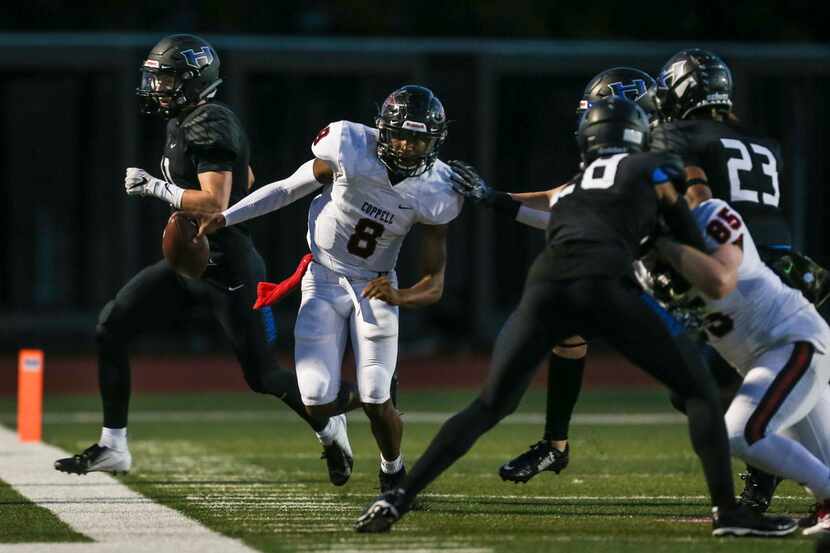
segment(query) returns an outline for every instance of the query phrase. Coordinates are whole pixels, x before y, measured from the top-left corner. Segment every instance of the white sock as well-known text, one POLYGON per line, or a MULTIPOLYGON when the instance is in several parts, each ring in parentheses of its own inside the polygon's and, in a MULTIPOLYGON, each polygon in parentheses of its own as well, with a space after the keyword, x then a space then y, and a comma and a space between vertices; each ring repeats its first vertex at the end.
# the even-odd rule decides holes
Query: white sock
POLYGON ((321 444, 325 446, 328 446, 332 444, 337 430, 335 418, 331 417, 328 422, 325 428, 318 432, 315 432, 315 434, 321 444))
POLYGON ((380 459, 381 471, 387 474, 393 474, 399 472, 404 466, 403 462, 402 455, 399 455, 395 460, 391 461, 386 461, 381 453, 380 459))
POLYGON ((118 450, 127 450, 127 431, 126 427, 122 428, 110 428, 102 427, 101 437, 98 443, 100 446, 118 450))

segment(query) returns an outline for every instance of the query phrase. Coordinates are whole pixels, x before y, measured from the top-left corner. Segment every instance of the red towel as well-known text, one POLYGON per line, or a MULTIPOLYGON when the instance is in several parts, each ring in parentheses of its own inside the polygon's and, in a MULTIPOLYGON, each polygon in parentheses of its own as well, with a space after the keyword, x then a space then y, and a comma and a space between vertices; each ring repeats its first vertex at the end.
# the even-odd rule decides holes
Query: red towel
POLYGON ((307 254, 301 260, 294 273, 289 277, 277 284, 266 282, 259 282, 257 288, 257 299, 252 309, 259 309, 273 304, 277 302, 299 285, 301 280, 313 258, 312 254, 307 254))

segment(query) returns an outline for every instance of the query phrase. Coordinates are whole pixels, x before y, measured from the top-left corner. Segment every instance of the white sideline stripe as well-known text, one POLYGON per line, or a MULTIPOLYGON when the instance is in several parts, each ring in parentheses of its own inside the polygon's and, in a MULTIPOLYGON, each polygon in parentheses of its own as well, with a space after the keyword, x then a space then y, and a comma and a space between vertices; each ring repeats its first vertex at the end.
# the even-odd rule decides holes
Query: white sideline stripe
MULTIPOLYGON (((245 410, 233 411, 211 410, 199 411, 137 411, 129 413, 130 422, 179 422, 183 423, 204 422, 216 423, 229 422, 290 421, 298 420, 294 413, 245 410)), ((605 425, 618 426, 641 425, 661 425, 684 424, 687 418, 678 413, 664 412, 662 413, 635 413, 623 414, 607 413, 574 415, 570 424, 581 425, 605 425)), ((53 425, 87 423, 101 423, 101 412, 86 411, 65 412, 46 412, 43 417, 43 423, 53 425)), ((402 417, 405 422, 414 423, 442 423, 455 414, 454 412, 436 412, 404 411, 402 417)), ((499 424, 542 424, 546 421, 544 413, 518 413, 508 417, 499 424)), ((12 414, 0 415, 0 422, 15 424, 15 416, 12 414)), ((360 416, 349 417, 349 423, 368 423, 368 418, 360 416)))
POLYGON ((255 551, 239 541, 215 533, 199 523, 168 507, 160 505, 132 490, 110 475, 98 472, 83 476, 70 475, 56 471, 53 467, 54 460, 71 455, 59 448, 44 444, 21 444, 15 432, 0 425, 0 479, 30 501, 49 510, 74 530, 92 539, 97 543, 47 544, 0 544, 0 551, 14 553, 43 552, 68 553, 79 552, 90 553, 125 552, 146 553, 250 553, 255 551))

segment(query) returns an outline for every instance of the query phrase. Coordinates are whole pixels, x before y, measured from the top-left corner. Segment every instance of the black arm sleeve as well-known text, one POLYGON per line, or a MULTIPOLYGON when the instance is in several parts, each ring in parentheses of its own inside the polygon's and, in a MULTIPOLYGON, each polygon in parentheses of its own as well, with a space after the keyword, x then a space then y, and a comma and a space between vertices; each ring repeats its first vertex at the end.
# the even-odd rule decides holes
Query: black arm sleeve
POLYGON ((687 203, 684 198, 679 197, 675 203, 671 205, 663 205, 660 210, 666 223, 674 236, 678 241, 693 247, 703 252, 706 252, 706 247, 702 236, 692 215, 687 203))
POLYGON ((495 192, 492 200, 490 204, 496 212, 502 213, 508 216, 512 219, 515 219, 522 204, 511 197, 508 193, 502 192, 495 192))

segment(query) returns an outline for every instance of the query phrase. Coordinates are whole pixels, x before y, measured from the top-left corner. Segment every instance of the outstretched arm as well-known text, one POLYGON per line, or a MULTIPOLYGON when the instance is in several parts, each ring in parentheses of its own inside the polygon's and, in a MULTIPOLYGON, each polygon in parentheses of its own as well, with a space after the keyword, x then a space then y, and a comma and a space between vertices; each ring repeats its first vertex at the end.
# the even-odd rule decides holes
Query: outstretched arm
POLYGON ((409 288, 395 289, 385 276, 374 279, 367 285, 363 292, 363 297, 381 299, 391 304, 413 308, 426 306, 437 302, 441 299, 443 292, 446 263, 446 245, 447 225, 425 225, 422 241, 422 277, 416 284, 409 288))
POLYGON ((709 255, 691 247, 666 238, 659 238, 655 245, 658 252, 677 271, 693 285, 707 296, 713 299, 722 299, 734 290, 736 286, 738 269, 742 260, 742 251, 739 246, 732 244, 726 244, 718 248, 713 254, 709 255))
POLYGON ((199 219, 200 227, 197 237, 211 233, 220 228, 237 224, 252 219, 281 208, 315 191, 325 184, 332 183, 333 171, 326 161, 315 159, 305 163, 290 176, 286 178, 266 185, 250 194, 232 206, 219 213, 209 214, 200 213, 194 214, 184 214, 193 216, 199 219))
POLYGON ((523 224, 540 229, 546 229, 550 217, 549 208, 551 199, 563 186, 559 186, 546 191, 521 193, 507 193, 491 188, 470 164, 453 159, 449 164, 453 172, 450 178, 455 191, 471 201, 482 204, 508 216, 523 224))

